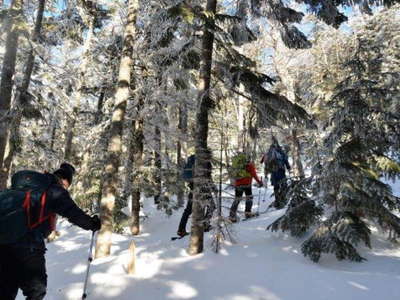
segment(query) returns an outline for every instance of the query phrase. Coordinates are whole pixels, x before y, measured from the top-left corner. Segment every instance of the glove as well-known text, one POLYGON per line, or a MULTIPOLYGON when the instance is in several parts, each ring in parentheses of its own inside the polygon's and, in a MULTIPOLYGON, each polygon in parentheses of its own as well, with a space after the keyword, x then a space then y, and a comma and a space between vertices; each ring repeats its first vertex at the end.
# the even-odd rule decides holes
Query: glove
POLYGON ((95 215, 91 217, 92 225, 91 231, 92 230, 94 232, 100 230, 101 226, 101 221, 99 217, 97 216, 99 215, 95 215))
POLYGON ((259 188, 263 187, 263 183, 261 181, 258 185, 259 188))

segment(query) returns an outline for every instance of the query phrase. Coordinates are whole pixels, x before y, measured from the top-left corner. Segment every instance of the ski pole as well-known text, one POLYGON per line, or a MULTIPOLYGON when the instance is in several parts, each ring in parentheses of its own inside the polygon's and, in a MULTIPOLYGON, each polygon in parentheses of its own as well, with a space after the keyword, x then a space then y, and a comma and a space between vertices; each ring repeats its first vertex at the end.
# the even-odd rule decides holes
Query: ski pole
MULTIPOLYGON (((257 214, 258 216, 260 209, 260 204, 261 190, 260 192, 261 187, 259 187, 258 190, 258 201, 257 214)), ((261 183, 262 181, 262 176, 261 178, 261 183)))
POLYGON ((262 202, 266 202, 267 188, 267 184, 265 184, 264 189, 263 199, 262 202))
POLYGON ((92 251, 94 243, 95 231, 93 231, 92 234, 90 246, 89 251, 88 260, 87 264, 85 280, 84 285, 82 299, 86 299, 87 295, 86 291, 87 287, 89 273, 90 267, 90 265, 93 259, 92 255, 92 251))

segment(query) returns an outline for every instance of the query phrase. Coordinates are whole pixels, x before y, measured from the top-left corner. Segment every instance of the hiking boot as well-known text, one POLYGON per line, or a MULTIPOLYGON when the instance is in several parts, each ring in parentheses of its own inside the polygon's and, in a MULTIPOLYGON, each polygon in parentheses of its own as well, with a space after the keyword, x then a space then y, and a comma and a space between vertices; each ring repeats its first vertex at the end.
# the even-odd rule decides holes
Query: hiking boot
POLYGON ((179 237, 183 237, 189 234, 188 232, 184 231, 178 231, 177 234, 179 237))
POLYGON ((256 214, 251 212, 245 212, 245 218, 251 218, 256 216, 256 214))
POLYGON ((229 221, 232 223, 236 223, 238 220, 236 216, 229 216, 229 221))

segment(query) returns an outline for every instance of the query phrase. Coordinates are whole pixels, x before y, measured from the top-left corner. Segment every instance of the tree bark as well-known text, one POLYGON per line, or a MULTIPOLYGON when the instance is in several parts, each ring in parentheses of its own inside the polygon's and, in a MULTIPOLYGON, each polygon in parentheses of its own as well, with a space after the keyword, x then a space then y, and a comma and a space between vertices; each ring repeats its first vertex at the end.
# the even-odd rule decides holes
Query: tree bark
POLYGON ((98 125, 101 121, 103 113, 102 112, 104 102, 105 94, 105 90, 104 86, 101 90, 98 100, 97 107, 97 109, 94 121, 95 125, 98 125))
POLYGON ((25 71, 22 84, 17 92, 15 107, 15 113, 12 118, 11 123, 10 134, 7 142, 8 146, 8 150, 4 158, 2 172, 3 173, 0 180, 0 188, 6 187, 5 186, 10 173, 10 169, 12 161, 15 155, 16 149, 15 143, 19 140, 20 135, 19 131, 22 118, 22 111, 27 103, 28 105, 29 99, 28 90, 34 65, 35 57, 33 49, 38 38, 42 27, 42 22, 45 5, 46 0, 40 0, 38 6, 37 14, 34 28, 31 39, 31 47, 29 51, 27 60, 26 62, 25 71))
POLYGON ((292 129, 292 145, 293 161, 293 165, 294 175, 300 177, 300 178, 304 178, 305 174, 304 175, 304 170, 301 159, 301 147, 300 142, 298 138, 297 131, 296 129, 292 129))
POLYGON ((161 178, 162 168, 161 154, 162 150, 161 145, 161 132, 159 126, 155 125, 155 135, 154 140, 155 144, 154 155, 154 166, 155 168, 154 173, 155 189, 154 202, 155 204, 159 204, 161 199, 160 199, 162 195, 162 182, 161 178))
POLYGON ((110 131, 110 141, 108 147, 108 158, 106 162, 102 197, 100 207, 100 211, 102 227, 98 235, 96 247, 95 257, 104 257, 110 254, 113 223, 113 211, 117 194, 117 189, 119 182, 118 173, 118 169, 120 165, 120 157, 122 153, 122 137, 124 118, 128 99, 130 95, 131 69, 133 62, 133 47, 136 34, 136 22, 138 6, 138 0, 129 0, 128 5, 128 21, 125 29, 123 47, 119 70, 118 84, 115 96, 115 103, 110 131))
MULTIPOLYGON (((203 32, 201 51, 201 59, 198 101, 198 107, 196 115, 195 150, 196 159, 194 177, 194 188, 191 231, 190 242, 188 252, 191 256, 203 252, 204 227, 203 223, 204 215, 204 209, 206 200, 202 194, 200 188, 207 180, 207 170, 209 166, 207 159, 208 138, 209 122, 208 117, 211 104, 210 93, 211 77, 212 59, 214 36, 212 29, 214 26, 214 19, 213 16, 207 19, 203 32)), ((217 0, 207 0, 206 11, 214 15, 216 12, 217 0)))
MULTIPOLYGON (((154 182, 155 186, 154 197, 154 204, 158 205, 158 209, 161 201, 162 193, 162 162, 161 158, 162 148, 162 137, 160 127, 157 125, 155 125, 154 132, 154 182)), ((161 106, 160 102, 155 104, 156 115, 161 115, 161 106)), ((158 85, 161 86, 161 76, 159 75, 158 81, 158 85)))
POLYGON ((181 137, 178 141, 177 146, 177 156, 178 176, 179 186, 177 196, 177 207, 184 207, 184 184, 182 179, 180 175, 182 169, 184 165, 183 153, 187 156, 186 150, 185 139, 182 138, 187 136, 187 109, 185 104, 181 103, 179 107, 179 115, 178 130, 181 137))
MULTIPOLYGON (((126 176, 124 186, 124 193, 123 198, 128 200, 130 195, 132 207, 131 212, 131 232, 134 236, 140 233, 140 221, 139 217, 140 213, 141 177, 141 172, 143 165, 143 150, 144 146, 143 125, 140 115, 143 105, 142 101, 134 110, 139 113, 129 123, 128 131, 129 129, 128 144, 127 151, 128 155, 125 167, 125 172, 126 176)), ((129 110, 133 108, 130 107, 129 110)))
POLYGON ((141 102, 139 109, 138 108, 139 114, 137 119, 134 123, 134 161, 135 165, 133 186, 134 186, 132 194, 132 214, 131 233, 134 235, 138 235, 140 232, 140 221, 139 217, 140 209, 141 181, 140 178, 142 173, 143 163, 144 136, 143 131, 143 120, 141 120, 140 112, 141 112, 143 105, 141 102))
POLYGON ((15 72, 16 58, 17 51, 22 19, 22 12, 23 0, 12 0, 7 18, 3 27, 8 30, 3 61, 0 86, 0 189, 4 189, 6 184, 8 173, 3 168, 3 163, 9 134, 10 124, 8 114, 10 110, 13 85, 14 85, 13 78, 15 72))

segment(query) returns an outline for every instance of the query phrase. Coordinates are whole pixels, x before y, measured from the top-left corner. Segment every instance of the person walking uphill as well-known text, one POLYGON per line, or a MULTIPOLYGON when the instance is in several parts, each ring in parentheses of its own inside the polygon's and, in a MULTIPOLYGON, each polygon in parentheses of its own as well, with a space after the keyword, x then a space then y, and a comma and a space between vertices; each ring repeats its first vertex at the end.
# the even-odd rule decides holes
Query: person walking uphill
POLYGON ((20 171, 13 175, 11 182, 11 188, 0 192, 0 300, 12 300, 16 298, 18 289, 22 290, 24 296, 29 300, 40 300, 45 297, 47 285, 47 277, 45 263, 45 253, 46 249, 44 240, 54 228, 54 222, 56 214, 60 215, 66 218, 72 223, 86 230, 98 231, 101 227, 100 219, 96 216, 91 217, 85 213, 75 204, 67 190, 71 184, 75 170, 73 166, 65 162, 53 174, 30 171, 20 171))
MULTIPOLYGON (((189 189, 188 200, 186 207, 182 215, 178 228, 177 234, 180 238, 188 234, 186 231, 186 227, 189 217, 192 213, 193 197, 193 191, 194 185, 193 180, 194 176, 195 156, 194 154, 189 156, 183 170, 182 178, 188 182, 189 189)), ((204 217, 204 231, 207 232, 211 230, 210 220, 215 209, 215 205, 214 201, 212 197, 212 193, 215 192, 215 187, 212 182, 212 178, 211 174, 212 168, 210 161, 207 168, 206 181, 201 187, 201 191, 207 198, 208 205, 205 210, 204 217)), ((207 150, 206 154, 208 159, 211 159, 211 152, 207 150)))
POLYGON ((285 168, 285 166, 289 172, 291 169, 287 155, 280 146, 276 139, 274 139, 272 144, 266 154, 264 154, 261 160, 261 163, 264 163, 265 178, 267 178, 268 173, 271 173, 271 184, 273 185, 274 189, 275 200, 272 204, 272 206, 278 209, 283 208, 286 204, 286 199, 285 194, 287 187, 285 168))
POLYGON ((235 199, 230 209, 230 213, 229 218, 231 222, 237 222, 238 219, 236 214, 239 204, 242 199, 243 194, 247 195, 246 196, 245 211, 245 217, 248 218, 255 216, 251 211, 253 202, 252 189, 252 183, 253 177, 257 182, 260 188, 264 185, 258 176, 254 165, 245 153, 238 153, 232 160, 232 167, 230 171, 231 175, 235 180, 234 184, 235 186, 235 199))

